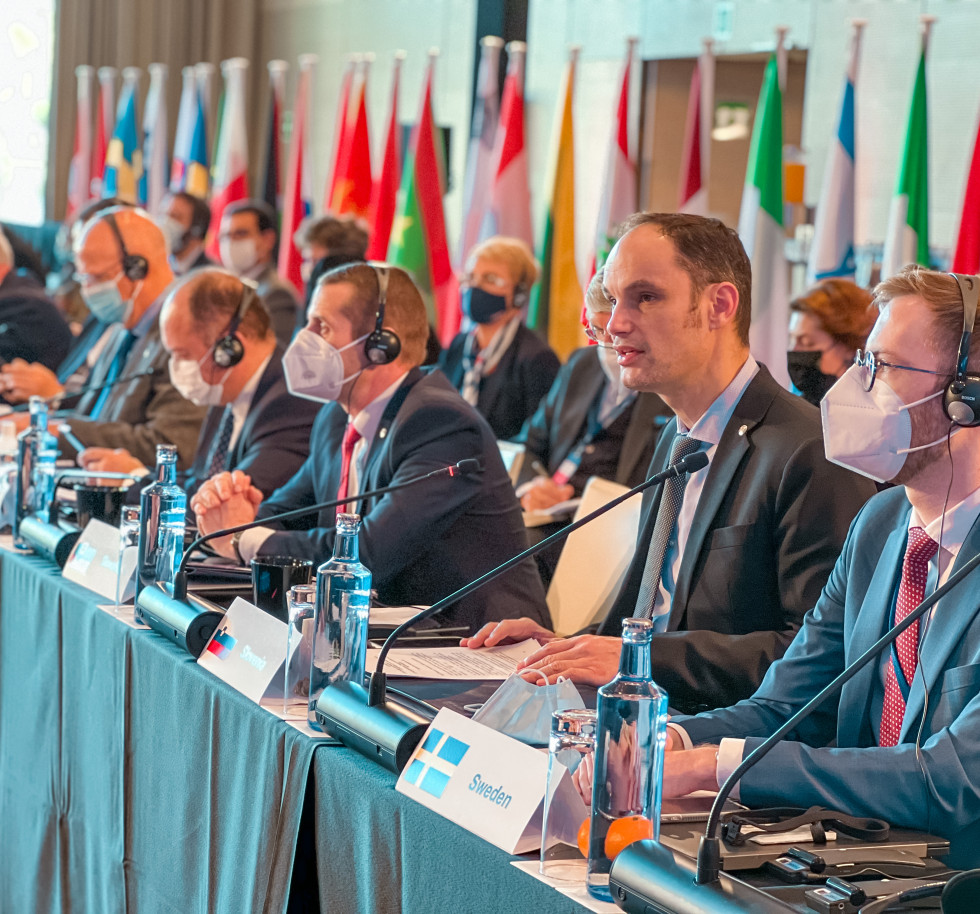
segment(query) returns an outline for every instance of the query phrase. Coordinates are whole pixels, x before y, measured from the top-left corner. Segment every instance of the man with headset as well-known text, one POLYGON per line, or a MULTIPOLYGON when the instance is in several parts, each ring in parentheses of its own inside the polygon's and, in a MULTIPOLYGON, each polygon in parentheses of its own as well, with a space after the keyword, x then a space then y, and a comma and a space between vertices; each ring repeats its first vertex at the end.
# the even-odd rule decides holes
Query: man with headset
MULTIPOLYGON (((73 437, 58 440, 63 455, 76 456, 75 439, 87 448, 123 449, 146 466, 155 466, 155 451, 158 443, 177 446, 179 466, 187 467, 193 455, 205 410, 188 402, 172 385, 167 370, 168 355, 160 338, 158 319, 166 291, 174 277, 167 260, 166 245, 161 231, 144 211, 131 208, 109 208, 88 222, 76 245, 76 269, 83 297, 90 309, 103 323, 116 325, 91 372, 87 386, 76 406, 66 414, 73 437)), ((108 461, 99 468, 108 471, 118 469, 108 461)))
POLYGON ((171 265, 176 275, 183 275, 192 270, 215 265, 205 252, 205 240, 210 225, 211 211, 206 200, 183 191, 167 193, 162 200, 158 222, 169 244, 171 265))
MULTIPOLYGON (((716 789, 742 760, 845 667, 980 551, 980 342, 973 334, 980 277, 937 273, 911 265, 876 287, 877 319, 864 352, 822 400, 827 458, 872 478, 897 484, 871 499, 856 517, 841 555, 821 595, 783 658, 773 663, 755 695, 739 704, 691 717, 674 717, 664 781, 664 795, 677 796, 699 788, 716 789)), ((974 572, 843 686, 839 699, 825 702, 742 778, 737 796, 749 806, 817 805, 947 837, 952 843, 947 863, 955 867, 980 867, 980 601, 974 572)))
MULTIPOLYGON (((188 400, 207 409, 193 462, 181 484, 190 495, 211 476, 235 467, 250 475, 253 484, 265 497, 292 478, 308 455, 310 432, 319 405, 289 394, 282 366, 283 351, 272 332, 269 316, 251 285, 220 269, 204 268, 181 280, 167 295, 160 316, 161 339, 170 356, 168 368, 173 385, 188 400)), ((147 467, 125 451, 91 447, 81 454, 80 463, 95 471, 111 465, 125 471, 148 473, 147 467)))
MULTIPOLYGON (((311 304, 307 327, 299 333, 284 357, 286 376, 293 393, 325 403, 312 431, 310 456, 294 479, 265 501, 244 472, 222 473, 205 483, 190 503, 202 532, 210 532, 307 505, 392 485, 473 457, 483 463, 483 473, 443 475, 400 491, 350 504, 363 517, 359 557, 370 570, 380 599, 387 604, 434 603, 521 551, 527 545, 522 516, 489 426, 458 394, 439 371, 420 371, 428 330, 424 302, 407 273, 394 267, 349 263, 322 276, 311 304)), ((220 553, 246 562, 256 555, 286 554, 324 561, 332 555, 336 509, 326 509, 309 523, 272 524, 211 542, 220 553)), ((467 626, 526 613, 547 620, 544 592, 533 561, 529 559, 490 585, 475 592, 448 610, 443 620, 467 626)))

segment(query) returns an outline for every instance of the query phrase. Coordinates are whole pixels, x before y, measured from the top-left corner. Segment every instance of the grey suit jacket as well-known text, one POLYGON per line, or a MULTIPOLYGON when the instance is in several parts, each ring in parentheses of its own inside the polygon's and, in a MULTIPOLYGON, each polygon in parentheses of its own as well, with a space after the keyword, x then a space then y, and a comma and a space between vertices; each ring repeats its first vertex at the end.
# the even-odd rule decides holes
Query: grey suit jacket
MULTIPOLYGON (((741 800, 750 805, 822 805, 860 816, 882 817, 893 825, 936 833, 951 840, 950 866, 980 867, 980 601, 976 571, 937 605, 920 646, 920 671, 911 686, 899 744, 890 748, 877 747, 871 720, 872 695, 882 687, 879 662, 872 661, 843 686, 839 701, 831 700, 800 725, 792 740, 780 743, 741 780, 741 800), (916 734, 921 721, 920 760, 916 756, 916 734)), ((855 520, 842 553, 820 597, 784 657, 771 667, 756 694, 732 707, 687 718, 675 717, 697 743, 713 743, 726 736, 746 737, 746 755, 886 631, 901 572, 910 508, 903 488, 895 488, 873 498, 855 520)), ((980 551, 980 518, 974 524, 954 563, 954 572, 980 551)))

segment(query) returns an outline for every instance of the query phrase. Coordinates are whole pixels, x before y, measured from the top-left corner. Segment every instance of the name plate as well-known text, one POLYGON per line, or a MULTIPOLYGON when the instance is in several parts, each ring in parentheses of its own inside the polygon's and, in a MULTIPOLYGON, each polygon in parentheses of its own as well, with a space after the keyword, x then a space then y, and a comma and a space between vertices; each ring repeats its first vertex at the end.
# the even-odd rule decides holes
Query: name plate
POLYGON ((524 853, 540 847, 542 809, 547 777, 548 755, 447 709, 442 708, 398 779, 396 790, 509 853, 524 853))
POLYGON ((117 584, 121 575, 124 582, 120 597, 123 603, 133 597, 135 588, 135 571, 138 558, 137 546, 127 548, 120 559, 120 532, 118 528, 93 518, 87 525, 70 553, 63 570, 63 577, 89 589, 109 600, 115 601, 117 596, 117 584))

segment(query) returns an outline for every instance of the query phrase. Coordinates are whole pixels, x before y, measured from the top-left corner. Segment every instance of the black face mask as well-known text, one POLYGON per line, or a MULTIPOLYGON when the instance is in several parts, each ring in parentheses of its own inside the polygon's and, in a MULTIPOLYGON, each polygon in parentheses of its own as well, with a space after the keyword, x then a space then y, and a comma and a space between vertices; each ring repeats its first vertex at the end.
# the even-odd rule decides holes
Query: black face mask
POLYGON ((818 407, 823 397, 838 380, 836 376, 822 373, 817 366, 824 352, 817 350, 808 351, 789 351, 787 355, 788 373, 793 384, 801 393, 804 399, 818 407))
POLYGON ((486 291, 476 287, 468 287, 463 290, 461 297, 462 311, 466 317, 478 324, 490 323, 506 309, 506 298, 486 291))

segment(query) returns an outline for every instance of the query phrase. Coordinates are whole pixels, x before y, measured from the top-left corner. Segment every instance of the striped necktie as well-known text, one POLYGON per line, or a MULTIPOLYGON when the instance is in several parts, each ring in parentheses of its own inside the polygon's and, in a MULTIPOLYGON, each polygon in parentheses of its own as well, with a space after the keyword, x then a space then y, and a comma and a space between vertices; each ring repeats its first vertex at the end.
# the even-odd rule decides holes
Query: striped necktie
POLYGON ((206 478, 210 478, 228 469, 228 459, 234 423, 234 419, 231 404, 224 407, 206 462, 206 478))

